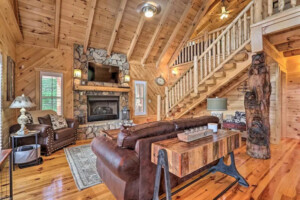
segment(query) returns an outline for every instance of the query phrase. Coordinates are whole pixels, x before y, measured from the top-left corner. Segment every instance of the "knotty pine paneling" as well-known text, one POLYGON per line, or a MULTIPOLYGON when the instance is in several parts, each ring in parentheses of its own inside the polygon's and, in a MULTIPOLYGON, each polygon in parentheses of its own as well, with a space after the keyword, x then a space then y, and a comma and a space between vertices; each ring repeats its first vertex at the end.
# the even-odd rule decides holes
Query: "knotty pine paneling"
POLYGON ((37 105, 35 109, 39 109, 39 87, 40 83, 39 80, 39 76, 41 71, 54 72, 58 72, 63 73, 63 106, 64 116, 69 118, 73 118, 73 87, 72 82, 73 72, 72 68, 73 62, 73 55, 72 51, 55 49, 53 48, 42 48, 40 47, 22 44, 18 44, 16 50, 17 54, 16 71, 16 95, 24 94, 30 96, 31 98, 37 105))
POLYGON ((287 77, 286 98, 286 107, 287 111, 286 122, 286 137, 300 139, 300 56, 295 56, 287 59, 287 77))
POLYGON ((149 121, 155 121, 156 119, 157 101, 157 95, 159 94, 163 95, 165 90, 165 86, 158 86, 155 82, 155 78, 161 75, 164 77, 168 76, 167 75, 167 68, 157 68, 154 66, 147 66, 143 67, 143 65, 130 63, 130 73, 131 79, 130 83, 131 91, 129 96, 130 100, 130 105, 131 117, 135 123, 139 124, 142 123, 149 121), (135 116, 134 113, 134 80, 148 81, 147 82, 147 115, 143 116, 135 116))
POLYGON ((17 110, 11 109, 9 107, 11 103, 10 101, 6 101, 7 97, 7 89, 6 91, 7 85, 7 56, 10 56, 15 62, 16 60, 16 42, 13 37, 13 34, 9 26, 7 26, 5 20, 6 20, 1 14, 0 17, 0 25, 1 29, 0 34, 0 51, 2 54, 3 59, 2 62, 3 66, 2 67, 2 81, 1 85, 2 89, 1 99, 2 103, 2 108, 1 112, 2 118, 2 128, 1 132, 2 142, 2 148, 8 148, 9 146, 9 127, 17 122, 15 117, 17 115, 15 114, 17 110))

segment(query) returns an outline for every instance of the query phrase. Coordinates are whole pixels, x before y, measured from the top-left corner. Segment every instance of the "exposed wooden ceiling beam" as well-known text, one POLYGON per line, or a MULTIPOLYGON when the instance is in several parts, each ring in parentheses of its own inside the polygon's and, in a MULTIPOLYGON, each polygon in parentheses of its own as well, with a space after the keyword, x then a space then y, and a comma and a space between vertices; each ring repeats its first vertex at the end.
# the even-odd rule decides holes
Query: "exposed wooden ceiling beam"
POLYGON ((184 37, 175 51, 172 56, 168 63, 168 66, 170 66, 174 61, 178 55, 180 51, 184 45, 189 39, 193 33, 197 26, 197 25, 201 19, 207 12, 209 8, 214 2, 214 0, 206 0, 208 1, 204 1, 201 7, 198 11, 192 23, 189 27, 184 36, 184 37))
POLYGON ((111 53, 115 40, 116 36, 118 32, 120 23, 122 19, 125 8, 127 1, 128 0, 121 0, 121 2, 118 12, 116 20, 112 34, 107 50, 107 55, 109 55, 110 57, 111 53))
POLYGON ((164 12, 154 33, 147 48, 141 61, 141 64, 144 65, 154 45, 156 40, 158 37, 161 30, 162 29, 165 22, 168 16, 169 12, 170 9, 174 1, 175 0, 169 0, 164 11, 164 12))
POLYGON ((91 30, 94 17, 95 8, 96 6, 97 0, 91 0, 90 7, 89 17, 88 18, 86 32, 84 42, 84 52, 88 51, 87 50, 88 45, 89 41, 90 35, 91 30))
POLYGON ((132 54, 135 47, 137 41, 142 30, 143 26, 145 22, 145 17, 142 15, 140 19, 136 30, 133 38, 130 45, 129 49, 127 53, 127 59, 129 60, 132 54))
POLYGON ((276 47, 278 51, 287 51, 296 49, 300 49, 300 40, 295 40, 297 41, 292 41, 285 43, 274 46, 276 47))
POLYGON ((300 55, 300 49, 296 49, 296 50, 287 51, 282 54, 286 57, 290 57, 293 56, 300 55))
POLYGON ((268 40, 269 40, 271 44, 276 45, 284 43, 291 41, 298 40, 300 40, 300 28, 295 29, 290 31, 287 31, 282 33, 278 33, 268 36, 268 40))
POLYGON ((55 43, 54 45, 56 49, 58 46, 59 38, 60 22, 61 5, 61 0, 56 0, 55 15, 55 43))
POLYGON ((183 12, 177 24, 165 46, 158 59, 156 63, 156 67, 158 67, 162 59, 165 55, 168 49, 173 42, 175 38, 183 23, 183 22, 186 18, 192 6, 192 0, 189 0, 189 1, 186 6, 186 7, 183 12))

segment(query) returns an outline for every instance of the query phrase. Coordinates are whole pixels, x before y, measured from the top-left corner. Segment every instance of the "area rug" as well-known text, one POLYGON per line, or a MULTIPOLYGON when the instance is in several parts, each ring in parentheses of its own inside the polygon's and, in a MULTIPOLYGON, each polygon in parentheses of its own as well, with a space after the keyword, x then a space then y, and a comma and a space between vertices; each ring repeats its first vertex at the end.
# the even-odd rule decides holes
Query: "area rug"
POLYGON ((87 145, 83 145, 74 147, 64 148, 65 154, 71 170, 74 179, 78 189, 81 190, 102 183, 101 177, 99 175, 96 169, 96 156, 92 151, 90 146, 89 144, 87 145))

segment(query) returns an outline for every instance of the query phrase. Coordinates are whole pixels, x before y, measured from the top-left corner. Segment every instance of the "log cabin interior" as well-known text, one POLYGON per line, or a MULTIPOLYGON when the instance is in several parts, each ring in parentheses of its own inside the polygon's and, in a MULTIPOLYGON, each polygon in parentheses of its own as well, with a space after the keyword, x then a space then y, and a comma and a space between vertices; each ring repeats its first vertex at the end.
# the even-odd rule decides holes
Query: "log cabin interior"
POLYGON ((172 199, 188 200, 217 199, 259 199, 263 200, 278 199, 300 200, 300 0, 83 0, 0 0, 0 63, 1 95, 0 146, 1 150, 0 169, 0 199, 40 200, 65 199, 129 200, 172 199))

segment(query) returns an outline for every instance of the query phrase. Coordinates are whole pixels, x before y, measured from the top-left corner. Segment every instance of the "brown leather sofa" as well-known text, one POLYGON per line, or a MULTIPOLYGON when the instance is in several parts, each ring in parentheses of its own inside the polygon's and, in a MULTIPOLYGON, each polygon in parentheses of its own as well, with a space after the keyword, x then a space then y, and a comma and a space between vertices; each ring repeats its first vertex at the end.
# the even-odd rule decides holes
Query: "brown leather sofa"
MULTIPOLYGON (((138 125, 130 128, 124 129, 118 134, 117 140, 112 140, 102 136, 97 137, 93 139, 91 147, 97 158, 96 166, 99 174, 103 181, 118 200, 133 200, 137 199, 144 200, 152 199, 153 195, 156 167, 156 165, 151 162, 151 144, 154 142, 171 138, 177 137, 177 133, 181 132, 185 129, 206 125, 209 123, 218 123, 218 118, 211 116, 205 116, 203 117, 188 119, 181 119, 170 121, 164 121, 154 122, 138 125)), ((193 176, 204 168, 182 178, 179 178, 170 173, 171 187, 175 187, 177 185, 193 176)), ((162 193, 164 190, 164 184, 160 184, 162 193)), ((208 165, 205 169, 209 167, 208 165)))
MULTIPOLYGON (((79 124, 76 120, 70 119, 66 119, 68 126, 67 128, 57 129, 59 130, 53 130, 51 122, 49 115, 55 113, 54 111, 50 111, 46 110, 47 111, 34 111, 28 112, 32 115, 33 120, 32 124, 27 124, 26 127, 30 130, 36 130, 41 131, 38 138, 38 142, 41 146, 42 154, 46 155, 50 155, 55 151, 71 144, 75 144, 77 137, 77 129, 79 124)), ((34 137, 30 137, 26 138, 22 138, 18 139, 18 145, 34 144, 34 137)), ((20 125, 17 124, 10 127, 10 133, 14 133, 20 129, 20 125)))

